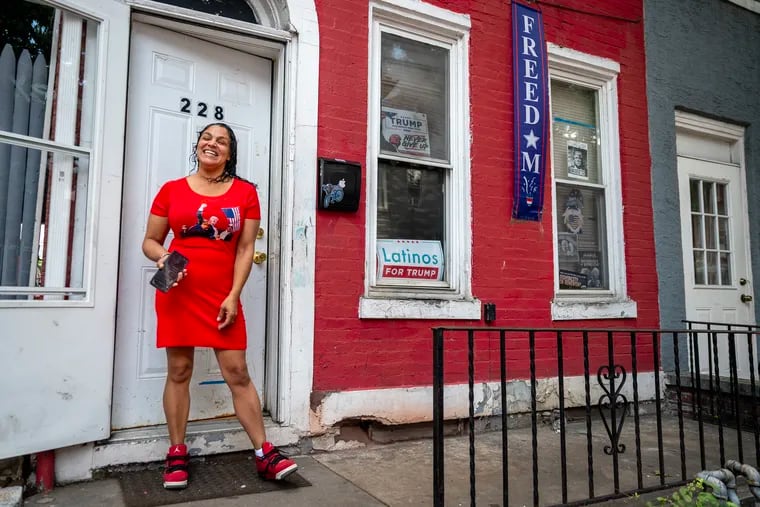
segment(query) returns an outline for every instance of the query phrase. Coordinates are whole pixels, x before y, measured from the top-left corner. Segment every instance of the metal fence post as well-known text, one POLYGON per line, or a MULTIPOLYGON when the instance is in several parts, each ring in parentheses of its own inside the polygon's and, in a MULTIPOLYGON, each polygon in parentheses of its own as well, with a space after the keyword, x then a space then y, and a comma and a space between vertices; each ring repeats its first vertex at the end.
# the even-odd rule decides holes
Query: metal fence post
POLYGON ((433 466, 434 470, 433 489, 434 507, 444 507, 444 445, 443 436, 444 414, 444 388, 443 337, 444 333, 442 329, 436 327, 433 331, 433 448, 433 466))

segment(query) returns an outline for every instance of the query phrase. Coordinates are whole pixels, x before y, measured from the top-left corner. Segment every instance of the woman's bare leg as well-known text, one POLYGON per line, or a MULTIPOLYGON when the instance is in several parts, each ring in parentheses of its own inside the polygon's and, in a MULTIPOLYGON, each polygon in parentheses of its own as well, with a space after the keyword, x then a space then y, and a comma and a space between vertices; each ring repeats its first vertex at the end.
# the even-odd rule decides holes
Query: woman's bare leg
POLYGON ((259 396, 248 372, 245 354, 245 350, 232 350, 214 349, 223 376, 232 394, 234 409, 241 424, 248 435, 255 449, 261 449, 266 437, 261 405, 259 396))
POLYGON ((190 401, 189 386, 193 369, 194 347, 167 347, 166 351, 167 357, 167 376, 163 396, 163 406, 167 422, 171 445, 184 444, 190 407, 190 401))

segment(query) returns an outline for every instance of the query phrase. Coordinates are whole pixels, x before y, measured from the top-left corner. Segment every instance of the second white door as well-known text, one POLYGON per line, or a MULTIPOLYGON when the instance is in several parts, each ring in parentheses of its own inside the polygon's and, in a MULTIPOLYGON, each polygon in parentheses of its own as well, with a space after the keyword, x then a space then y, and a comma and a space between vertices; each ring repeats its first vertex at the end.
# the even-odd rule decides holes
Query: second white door
MULTIPOLYGON (((687 320, 725 324, 754 325, 754 307, 751 299, 750 268, 748 256, 747 212, 741 167, 737 164, 702 160, 683 156, 678 156, 678 169, 687 320)), ((749 378, 750 365, 746 337, 740 335, 736 341, 737 371, 740 378, 749 378)), ((718 350, 718 373, 722 376, 729 376, 729 354, 727 334, 720 334, 716 343, 718 350)), ((700 342, 700 370, 704 373, 710 371, 712 354, 706 336, 700 342)), ((717 330, 726 326, 715 326, 717 330)), ((706 325, 696 325, 697 329, 706 325)))

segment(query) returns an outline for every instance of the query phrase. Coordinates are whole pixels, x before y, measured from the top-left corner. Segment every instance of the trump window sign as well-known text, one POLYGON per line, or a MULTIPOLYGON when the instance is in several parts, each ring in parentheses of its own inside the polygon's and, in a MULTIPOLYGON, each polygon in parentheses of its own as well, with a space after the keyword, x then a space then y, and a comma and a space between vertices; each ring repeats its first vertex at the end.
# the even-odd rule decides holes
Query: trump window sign
POLYGON ((425 240, 377 239, 378 282, 393 280, 418 280, 439 281, 443 280, 444 268, 444 259, 441 241, 425 240))
POLYGON ((427 118, 426 114, 387 107, 383 107, 381 113, 381 130, 382 134, 381 145, 382 150, 420 157, 430 157, 430 145, 427 118))

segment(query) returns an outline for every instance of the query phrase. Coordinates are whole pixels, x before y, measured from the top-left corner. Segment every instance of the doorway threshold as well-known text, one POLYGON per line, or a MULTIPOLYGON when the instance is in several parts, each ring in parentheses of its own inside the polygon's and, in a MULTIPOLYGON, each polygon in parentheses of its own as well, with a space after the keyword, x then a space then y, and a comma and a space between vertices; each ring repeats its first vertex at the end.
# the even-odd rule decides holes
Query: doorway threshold
MULTIPOLYGON (((122 465, 148 463, 163 460, 169 445, 168 430, 166 424, 113 431, 109 439, 96 442, 94 446, 92 470, 122 465)), ((251 450, 252 444, 235 416, 221 419, 189 422, 185 441, 190 456, 201 456, 240 451, 251 450)), ((265 416, 264 420, 268 440, 280 447, 298 444, 299 437, 296 431, 273 421, 270 417, 265 416)))

